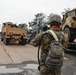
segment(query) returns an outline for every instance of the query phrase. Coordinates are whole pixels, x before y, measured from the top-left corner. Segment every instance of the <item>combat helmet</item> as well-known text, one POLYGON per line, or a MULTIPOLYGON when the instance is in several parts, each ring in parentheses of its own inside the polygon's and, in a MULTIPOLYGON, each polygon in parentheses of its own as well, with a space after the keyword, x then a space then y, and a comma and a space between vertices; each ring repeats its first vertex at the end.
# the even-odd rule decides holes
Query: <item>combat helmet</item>
POLYGON ((47 21, 51 24, 52 23, 57 23, 58 25, 62 23, 62 21, 60 15, 56 14, 51 14, 49 17, 49 21, 47 21))

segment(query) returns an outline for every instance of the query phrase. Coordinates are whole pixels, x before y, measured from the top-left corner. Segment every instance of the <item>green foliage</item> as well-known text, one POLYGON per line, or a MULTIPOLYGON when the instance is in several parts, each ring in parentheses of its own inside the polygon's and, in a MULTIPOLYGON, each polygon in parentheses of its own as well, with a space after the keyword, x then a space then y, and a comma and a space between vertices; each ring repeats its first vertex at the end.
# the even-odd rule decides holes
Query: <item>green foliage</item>
POLYGON ((34 16, 36 17, 30 22, 29 23, 29 27, 34 28, 35 26, 42 27, 48 25, 50 21, 50 19, 53 15, 53 13, 51 13, 46 17, 47 16, 43 14, 45 13, 38 13, 34 16))
POLYGON ((21 28, 27 28, 27 24, 23 23, 21 24, 19 24, 18 27, 21 28))
POLYGON ((31 31, 33 30, 29 29, 28 32, 28 34, 31 34, 31 31))
POLYGON ((53 14, 54 13, 49 14, 49 16, 47 16, 47 23, 51 22, 50 21, 50 17, 54 15, 53 14))
POLYGON ((29 22, 29 27, 35 28, 33 27, 37 26, 42 26, 46 24, 45 19, 45 15, 43 13, 39 13, 35 15, 35 19, 32 20, 34 21, 29 22))

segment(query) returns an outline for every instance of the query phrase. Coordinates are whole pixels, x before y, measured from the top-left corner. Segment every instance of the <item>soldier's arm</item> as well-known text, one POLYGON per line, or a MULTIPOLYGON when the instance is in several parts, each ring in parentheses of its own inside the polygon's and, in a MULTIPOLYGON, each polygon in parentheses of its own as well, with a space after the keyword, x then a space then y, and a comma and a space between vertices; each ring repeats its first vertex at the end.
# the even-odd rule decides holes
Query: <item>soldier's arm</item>
POLYGON ((44 33, 42 32, 38 34, 37 34, 35 38, 31 41, 31 45, 35 46, 39 46, 40 42, 40 40, 42 36, 44 33))

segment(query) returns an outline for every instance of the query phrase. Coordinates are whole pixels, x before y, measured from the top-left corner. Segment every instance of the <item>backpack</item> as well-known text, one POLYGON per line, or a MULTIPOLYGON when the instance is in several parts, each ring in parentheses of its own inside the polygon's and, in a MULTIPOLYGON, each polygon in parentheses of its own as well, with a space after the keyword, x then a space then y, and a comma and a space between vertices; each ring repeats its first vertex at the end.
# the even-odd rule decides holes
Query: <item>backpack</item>
POLYGON ((62 66, 64 53, 63 48, 57 36, 54 32, 53 30, 49 30, 50 34, 48 35, 52 35, 54 39, 49 46, 49 50, 48 48, 49 51, 47 56, 45 60, 45 65, 47 70, 51 70, 60 69, 62 66))

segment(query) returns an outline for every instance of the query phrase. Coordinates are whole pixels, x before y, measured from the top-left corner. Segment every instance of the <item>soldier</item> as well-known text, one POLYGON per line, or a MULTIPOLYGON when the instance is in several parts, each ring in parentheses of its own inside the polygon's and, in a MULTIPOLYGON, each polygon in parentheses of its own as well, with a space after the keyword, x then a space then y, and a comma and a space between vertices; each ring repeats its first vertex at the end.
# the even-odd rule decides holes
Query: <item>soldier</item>
MULTIPOLYGON (((61 75, 61 68, 60 68, 56 70, 47 70, 45 64, 45 60, 48 54, 49 48, 48 50, 49 44, 50 44, 52 40, 47 36, 45 35, 43 38, 41 45, 42 44, 41 48, 40 61, 40 75, 61 75)), ((54 31, 59 39, 59 36, 61 41, 61 42, 65 50, 67 47, 67 41, 66 37, 65 37, 63 32, 61 32, 59 26, 60 28, 61 22, 61 17, 60 16, 56 14, 52 14, 52 17, 51 15, 49 23, 50 25, 50 29, 54 31), (60 37, 61 34, 64 35, 60 37)), ((32 45, 35 46, 39 46, 40 42, 39 42, 43 34, 47 32, 47 31, 43 32, 42 32, 37 35, 31 42, 32 45)))

